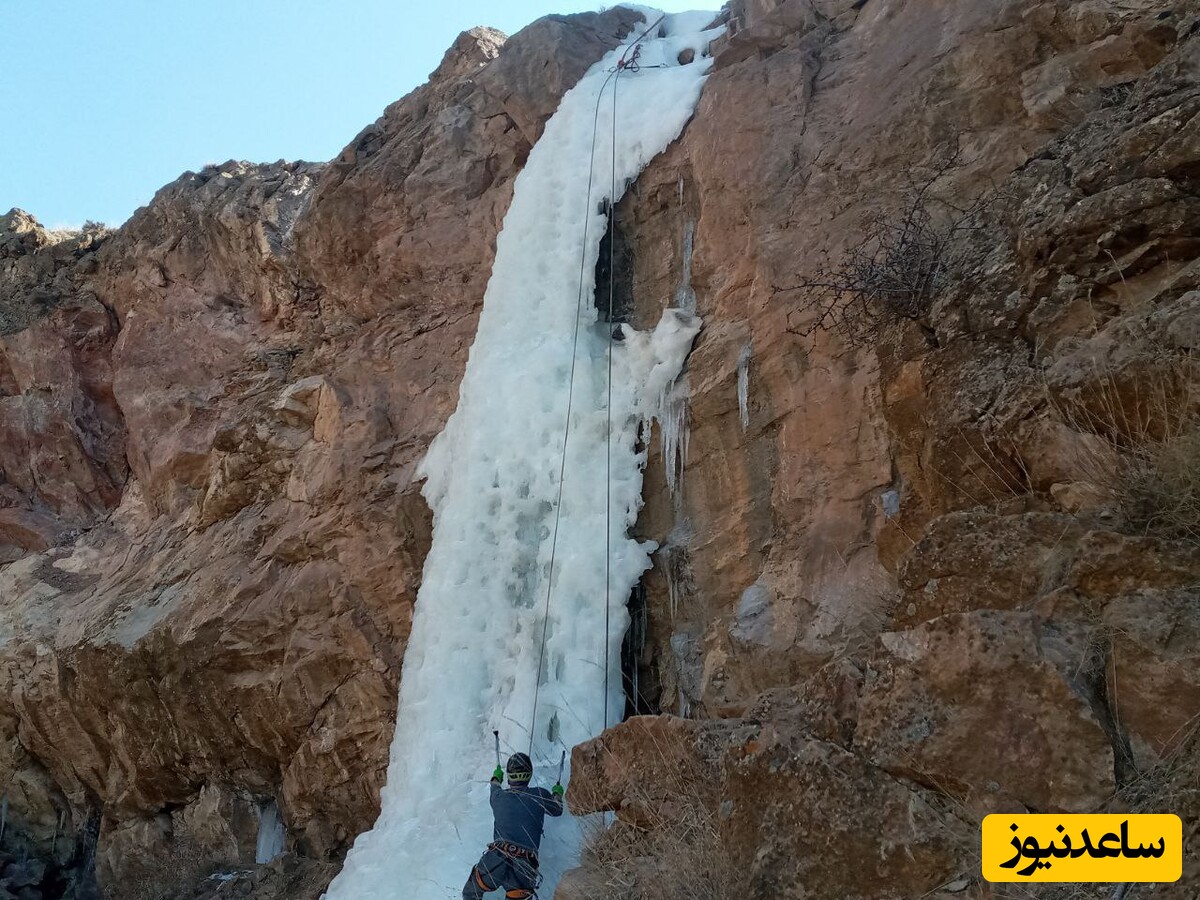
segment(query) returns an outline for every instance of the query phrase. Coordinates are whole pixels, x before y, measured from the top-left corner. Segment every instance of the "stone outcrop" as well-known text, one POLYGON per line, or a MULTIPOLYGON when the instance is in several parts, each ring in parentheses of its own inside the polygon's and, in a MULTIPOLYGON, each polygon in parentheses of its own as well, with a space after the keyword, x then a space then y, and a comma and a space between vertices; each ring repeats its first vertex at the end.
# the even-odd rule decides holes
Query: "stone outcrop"
MULTIPOLYGON (((116 898, 133 881, 162 896, 214 866, 252 866, 260 809, 277 802, 298 860, 336 859, 376 815, 394 721, 396 686, 431 523, 413 470, 452 409, 512 181, 562 93, 641 16, 621 10, 542 20, 511 39, 489 28, 462 34, 426 85, 391 107, 332 163, 226 164, 181 176, 116 232, 52 236, 16 210, 4 219, 0 240, 0 474, 0 665, 3 781, 12 804, 9 832, 83 884, 93 865, 102 890, 116 898)), ((289 863, 273 883, 309 869, 289 863)), ((253 883, 259 897, 279 889, 253 883)))
MULTIPOLYGON (((1196 657, 1188 642, 1197 609, 1195 539, 1161 495, 1183 493, 1196 427, 1191 334, 1196 293, 1197 10, 1192 3, 820 3, 763 1, 731 4, 729 34, 714 45, 716 68, 685 137, 646 171, 619 213, 642 323, 674 297, 692 301, 707 323, 689 362, 691 442, 681 490, 673 492, 653 455, 640 531, 661 545, 647 587, 648 636, 637 652, 642 707, 819 742, 829 780, 859 772, 950 803, 964 842, 986 812, 1124 809, 1132 798, 1195 818, 1196 808, 1166 786, 1195 759, 1196 657), (847 253, 913 211, 916 195, 933 234, 952 235, 943 252, 955 274, 910 315, 881 316, 863 341, 819 322, 821 293, 847 253)), ((786 794, 789 814, 811 815, 789 867, 769 876, 743 857, 763 896, 887 896, 984 895, 976 866, 952 852, 928 863, 914 881, 875 882, 855 864, 814 871, 809 851, 838 838, 840 825, 818 817, 823 783, 789 795, 765 772, 749 785, 722 774, 711 791, 718 822, 742 791, 786 794)), ((654 748, 627 743, 628 723, 600 738, 604 767, 576 771, 580 800, 593 792, 660 857, 686 829, 671 821, 647 822, 625 779, 654 748)), ((777 842, 773 800, 758 829, 717 828, 732 854, 777 842)), ((595 897, 615 881, 611 855, 600 854, 577 876, 595 897)), ((699 749, 672 767, 725 768, 699 749)), ((642 880, 640 896, 675 896, 658 881, 642 880)), ((825 765, 793 742, 791 764, 825 765)))
POLYGON ((95 269, 97 251, 107 237, 99 228, 75 234, 49 234, 27 215, 15 210, 0 218, 0 473, 0 564, 71 540, 117 504, 128 473, 123 447, 124 421, 113 394, 111 352, 117 333, 116 319, 84 282, 95 269))
POLYGON ((609 730, 602 738, 576 748, 573 758, 573 783, 567 797, 572 809, 584 812, 621 810, 604 849, 609 889, 585 893, 587 869, 569 877, 559 893, 567 897, 608 896, 614 883, 628 883, 634 896, 680 896, 669 885, 689 876, 678 868, 683 860, 696 869, 708 865, 711 895, 796 898, 830 895, 849 898, 921 896, 927 889, 931 872, 967 870, 971 828, 941 796, 892 777, 841 747, 785 725, 756 722, 689 721, 667 717, 638 717, 609 730), (647 867, 636 851, 621 844, 623 830, 669 831, 676 827, 690 836, 669 847, 661 866, 647 867))
MULTIPOLYGON (((891 0, 734 0, 698 112, 679 142, 651 164, 616 212, 635 325, 653 324, 667 302, 695 309, 706 322, 688 366, 690 440, 680 485, 673 488, 653 434, 639 534, 660 544, 644 586, 646 639, 625 654, 637 669, 637 716, 574 751, 571 807, 617 815, 559 891, 562 898, 653 897, 699 876, 734 896, 876 898, 1004 896, 979 882, 974 850, 979 817, 993 811, 1171 810, 1189 820, 1190 870, 1154 896, 1185 897, 1195 869, 1200 583, 1195 350, 1200 339, 1200 10, 1189 0, 944 3, 891 0), (939 241, 948 276, 896 309, 873 307, 865 341, 823 324, 820 298, 848 254, 912 215, 939 241)), ((411 609, 431 531, 414 468, 452 410, 512 183, 563 91, 642 19, 622 9, 542 20, 510 39, 488 28, 462 34, 425 85, 391 106, 329 163, 225 164, 181 176, 119 230, 50 234, 16 210, 0 220, 0 770, 11 807, 9 840, 46 865, 29 890, 87 892, 92 872, 111 897, 133 879, 160 896, 317 896, 351 838, 375 818, 411 609), (289 851, 269 866, 253 867, 255 836, 272 803, 283 812, 289 851)))

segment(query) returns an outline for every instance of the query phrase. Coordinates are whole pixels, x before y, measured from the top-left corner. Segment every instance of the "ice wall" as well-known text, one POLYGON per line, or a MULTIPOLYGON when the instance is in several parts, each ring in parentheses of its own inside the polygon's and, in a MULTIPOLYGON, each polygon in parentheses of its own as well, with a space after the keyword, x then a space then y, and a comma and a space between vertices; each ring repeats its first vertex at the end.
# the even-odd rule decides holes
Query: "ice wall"
MULTIPOLYGON (((612 73, 623 49, 608 54, 565 96, 515 183, 456 410, 424 460, 425 494, 434 512, 434 532, 403 667, 397 723, 380 817, 374 829, 359 837, 327 895, 332 900, 394 900, 402 897, 455 898, 492 834, 487 782, 493 764, 492 729, 500 729, 505 753, 531 749, 538 769, 534 783, 551 783, 561 751, 600 732, 604 725, 605 658, 608 665, 608 720, 615 723, 623 707, 619 662, 628 593, 648 564, 651 549, 627 537, 639 507, 644 456, 634 451, 639 422, 658 415, 700 325, 691 313, 668 310, 652 334, 631 333, 613 348, 612 430, 606 447, 609 329, 595 322, 594 272, 606 218, 600 211, 615 182, 619 191, 680 133, 693 111, 711 61, 705 56, 712 13, 672 15, 643 42, 640 73, 621 73, 617 89, 615 179, 613 175, 612 73), (547 616, 546 591, 568 409, 570 417, 553 588, 547 616), (605 527, 608 486, 611 490, 611 593, 605 598, 605 527), (680 66, 679 53, 693 48, 696 61, 680 66), (589 167, 595 133, 594 180, 589 193, 589 167), (547 636, 544 664, 538 670, 542 632, 547 636), (612 479, 606 482, 607 453, 611 452, 612 479)), ((567 817, 550 822, 542 847, 543 897, 550 897, 561 872, 576 863, 582 824, 567 817)))
POLYGON ((256 843, 256 863, 263 864, 270 862, 283 853, 286 846, 286 831, 276 801, 272 800, 259 807, 259 824, 256 843))

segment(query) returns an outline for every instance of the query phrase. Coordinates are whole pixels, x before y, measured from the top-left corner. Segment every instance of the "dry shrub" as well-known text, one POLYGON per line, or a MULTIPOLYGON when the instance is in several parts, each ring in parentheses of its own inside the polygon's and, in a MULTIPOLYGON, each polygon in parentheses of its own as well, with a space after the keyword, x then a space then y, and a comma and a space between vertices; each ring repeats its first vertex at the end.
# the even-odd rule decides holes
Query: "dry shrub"
POLYGON ((1147 382, 1131 381, 1125 384, 1116 372, 1102 370, 1089 386, 1050 396, 1051 405, 1071 430, 1087 438, 1080 442, 1076 464, 1083 476, 1118 516, 1120 526, 1128 531, 1200 544, 1200 416, 1195 389, 1199 372, 1196 359, 1190 356, 1162 362, 1147 382))
POLYGON ((624 790, 620 816, 610 827, 597 816, 585 838, 583 862, 593 877, 589 900, 721 900, 748 895, 750 881, 745 860, 739 859, 724 831, 714 773, 716 746, 690 748, 681 755, 678 748, 668 746, 652 734, 653 746, 645 754, 653 761, 639 774, 635 773, 624 790))
POLYGON ((718 900, 748 895, 749 879, 745 865, 738 860, 723 836, 718 813, 696 798, 682 795, 666 813, 659 802, 649 797, 631 799, 629 806, 636 809, 636 823, 618 819, 610 828, 598 828, 588 837, 584 854, 585 865, 603 878, 603 893, 594 900, 718 900))
POLYGON ((212 854, 198 847, 189 840, 173 841, 164 851, 131 870, 123 884, 110 886, 105 893, 109 894, 118 893, 125 900, 170 900, 205 882, 209 876, 220 868, 220 863, 212 858, 212 854))
POLYGON ((1187 724, 1171 742, 1176 747, 1164 760, 1154 767, 1142 772, 1120 790, 1119 802, 1132 813, 1140 814, 1163 813, 1175 813, 1186 819, 1200 814, 1200 716, 1187 724))
POLYGON ((850 346, 860 347, 874 343, 888 327, 903 319, 920 322, 928 316, 934 299, 953 284, 964 281, 969 262, 977 255, 965 237, 983 227, 986 213, 999 197, 988 195, 963 208, 935 195, 935 186, 960 161, 957 145, 946 152, 944 161, 925 179, 911 184, 902 192, 897 213, 874 213, 863 218, 860 239, 835 261, 827 256, 816 274, 789 287, 775 289, 775 294, 803 293, 800 308, 805 322, 788 330, 805 338, 821 331, 834 331, 850 346))

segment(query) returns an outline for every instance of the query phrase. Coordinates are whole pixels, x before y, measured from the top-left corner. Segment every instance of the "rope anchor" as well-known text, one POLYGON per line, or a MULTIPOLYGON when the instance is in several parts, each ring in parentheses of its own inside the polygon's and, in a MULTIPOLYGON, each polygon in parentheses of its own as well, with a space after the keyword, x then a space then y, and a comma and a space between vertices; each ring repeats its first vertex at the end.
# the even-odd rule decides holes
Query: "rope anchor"
POLYGON ((639 72, 640 68, 639 64, 641 52, 641 43, 634 46, 632 55, 627 61, 624 56, 617 62, 617 71, 639 72))

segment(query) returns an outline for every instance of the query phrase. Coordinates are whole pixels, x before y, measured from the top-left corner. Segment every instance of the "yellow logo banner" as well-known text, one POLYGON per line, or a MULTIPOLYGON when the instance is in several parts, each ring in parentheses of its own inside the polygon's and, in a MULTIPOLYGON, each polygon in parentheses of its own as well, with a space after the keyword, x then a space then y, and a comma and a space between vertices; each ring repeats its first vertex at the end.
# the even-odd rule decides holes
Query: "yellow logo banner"
POLYGON ((1133 815, 1063 815, 1041 814, 1011 815, 992 814, 985 818, 982 827, 982 876, 990 882, 1176 882, 1182 875, 1182 824, 1179 816, 1167 814, 1133 815))

